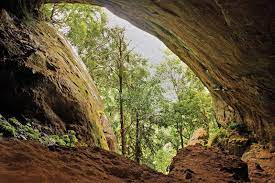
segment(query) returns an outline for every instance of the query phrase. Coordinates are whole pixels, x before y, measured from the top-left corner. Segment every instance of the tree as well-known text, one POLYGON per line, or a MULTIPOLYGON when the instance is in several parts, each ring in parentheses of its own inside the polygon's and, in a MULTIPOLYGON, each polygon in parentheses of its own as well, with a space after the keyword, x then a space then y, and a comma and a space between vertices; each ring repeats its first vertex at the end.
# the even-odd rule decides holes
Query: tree
POLYGON ((181 62, 179 58, 174 55, 170 52, 166 52, 166 61, 161 64, 157 67, 157 77, 162 81, 162 85, 166 91, 166 95, 169 101, 163 105, 163 121, 165 121, 164 126, 171 125, 175 127, 177 134, 179 140, 174 142, 174 145, 178 150, 179 146, 183 147, 186 140, 188 140, 195 129, 201 127, 207 127, 210 120, 213 120, 213 116, 211 104, 211 100, 208 92, 200 81, 192 72, 188 67, 181 62))
POLYGON ((120 152, 127 157, 163 172, 167 172, 167 167, 170 163, 171 158, 175 155, 177 149, 183 146, 190 137, 194 130, 199 127, 207 127, 209 122, 213 120, 213 116, 209 94, 196 76, 176 57, 170 52, 166 52, 166 57, 165 61, 155 68, 149 64, 147 60, 136 54, 129 47, 129 42, 125 36, 124 30, 118 27, 113 28, 107 27, 107 18, 103 11, 97 7, 82 5, 60 5, 55 4, 46 6, 45 11, 51 23, 67 36, 85 64, 97 86, 106 106, 104 111, 108 118, 120 143, 120 152))
POLYGON ((123 96, 123 90, 124 86, 123 86, 125 78, 125 74, 126 70, 125 63, 128 62, 129 64, 129 60, 131 51, 128 50, 128 44, 126 44, 125 36, 124 31, 123 29, 115 28, 117 29, 113 29, 112 34, 111 34, 114 41, 114 45, 117 50, 117 55, 115 51, 113 52, 115 64, 116 64, 116 70, 114 71, 117 75, 118 77, 118 81, 119 101, 120 118, 121 134, 121 140, 122 154, 125 155, 126 153, 126 145, 125 126, 124 116, 123 101, 124 103, 123 96))
POLYGON ((123 28, 108 28, 106 24, 106 17, 100 8, 91 6, 83 5, 73 6, 75 5, 59 5, 53 4, 52 7, 48 7, 48 15, 52 23, 69 38, 71 42, 76 48, 79 54, 89 69, 91 75, 105 97, 111 92, 117 92, 114 90, 118 90, 118 99, 120 116, 121 134, 121 140, 122 154, 125 155, 126 153, 125 124, 124 119, 123 96, 125 64, 129 58, 130 51, 129 50, 126 41, 123 28))

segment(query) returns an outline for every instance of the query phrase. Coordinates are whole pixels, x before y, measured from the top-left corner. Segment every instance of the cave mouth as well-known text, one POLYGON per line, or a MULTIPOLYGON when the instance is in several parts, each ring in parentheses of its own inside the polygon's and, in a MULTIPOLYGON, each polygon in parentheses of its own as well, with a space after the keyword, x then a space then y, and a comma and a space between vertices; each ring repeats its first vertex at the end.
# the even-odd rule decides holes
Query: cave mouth
POLYGON ((266 0, 259 2, 241 2, 229 4, 227 2, 207 1, 203 1, 199 3, 191 1, 146 1, 141 3, 138 1, 118 1, 114 0, 110 1, 60 0, 34 0, 28 1, 12 0, 8 2, 1 2, 0 6, 20 16, 26 17, 30 16, 40 18, 38 11, 42 3, 78 3, 95 5, 107 8, 121 17, 131 22, 140 28, 159 38, 194 71, 208 89, 212 96, 217 120, 220 125, 225 126, 232 122, 235 122, 246 127, 253 132, 256 140, 270 146, 272 151, 274 144, 275 135, 274 116, 275 112, 274 103, 274 68, 274 64, 273 60, 274 56, 273 51, 273 29, 271 28, 273 24, 274 10, 271 0, 266 0))
POLYGON ((105 9, 89 5, 73 4, 48 4, 42 7, 48 21, 68 39, 80 56, 97 86, 106 108, 102 113, 110 122, 117 139, 117 151, 129 158, 163 173, 168 173, 168 168, 177 151, 188 144, 193 145, 197 143, 207 145, 208 141, 220 132, 215 119, 212 104, 212 100, 209 92, 188 66, 184 64, 181 60, 158 40, 150 35, 138 29, 133 25, 115 16, 105 9), (123 72, 128 74, 119 74, 123 68, 123 72), (121 140, 124 134, 125 141, 121 140), (195 130, 195 136, 191 137, 195 130))
MULTIPOLYGON (((116 180, 122 176, 135 180, 144 179, 131 169, 135 167, 140 170, 141 166, 105 149, 120 152, 127 157, 161 172, 166 173, 172 157, 179 150, 170 168, 169 176, 153 173, 152 176, 167 180, 179 173, 179 179, 205 180, 209 181, 210 176, 216 182, 232 179, 241 181, 243 176, 246 182, 249 174, 261 182, 263 177, 269 181, 273 178, 274 172, 274 122, 274 66, 272 22, 274 11, 271 0, 232 3, 213 1, 146 1, 87 1, 87 3, 108 7, 112 11, 161 39, 180 59, 167 51, 164 63, 159 64, 156 68, 149 64, 147 60, 127 49, 129 42, 125 41, 124 30, 116 27, 110 29, 101 24, 89 24, 106 20, 97 9, 83 6, 80 10, 76 8, 66 8, 67 4, 61 4, 67 13, 59 13, 59 4, 52 5, 44 10, 46 15, 39 14, 41 2, 59 2, 85 3, 85 0, 12 0, 0 2, 0 77, 2 87, 0 91, 0 138, 1 152, 9 161, 0 162, 4 170, 13 171, 16 163, 21 167, 25 160, 28 167, 39 164, 42 159, 44 166, 54 168, 48 175, 56 175, 57 166, 52 166, 52 159, 76 169, 79 175, 79 168, 71 158, 77 158, 77 162, 85 156, 92 162, 97 161, 97 169, 84 162, 88 167, 83 169, 89 176, 100 175, 101 180, 111 174, 116 180), (212 145, 238 156, 233 158, 223 151, 217 153, 216 149, 195 146, 179 149, 189 143, 212 145), (167 69, 172 69, 176 74, 171 76, 170 88, 176 89, 173 96, 164 91, 170 87, 165 81, 167 69), (46 18, 67 36, 74 48, 50 25, 43 20, 46 18), (128 165, 121 172, 120 159, 128 165), (91 158, 90 154, 101 154, 103 158, 91 158), (110 159, 111 166, 106 166, 105 161, 110 159), (191 69, 183 65, 181 60, 185 61, 191 69), (118 138, 118 146, 115 145, 115 134, 118 138), (48 158, 41 157, 44 153, 49 153, 48 158), (263 158, 258 159, 258 154, 267 156, 263 158), (23 157, 18 164, 18 154, 23 157), (77 52, 83 63, 73 52, 77 52), (29 160, 40 159, 29 164, 29 160), (14 137, 22 140, 9 140, 14 137), (101 99, 106 102, 104 108, 101 99), (102 176, 102 170, 108 171, 102 176), (91 78, 97 83, 96 88, 91 78), (71 16, 74 10, 76 17, 71 16), (191 165, 190 169, 182 169, 191 165), (42 146, 38 141, 49 147, 42 146), (214 171, 208 171, 211 166, 214 171), (109 125, 108 118, 113 124, 109 125), (209 163, 205 166, 206 158, 209 163), (184 82, 177 85, 177 81, 184 82), (24 140, 37 140, 32 142, 24 140), (57 13, 53 12, 56 7, 57 13), (101 98, 98 93, 100 89, 101 98)), ((76 174, 70 172, 62 178, 74 180, 76 174)), ((15 180, 14 171, 11 175, 3 175, 8 180, 15 180)), ((33 172, 40 169, 35 167, 27 179, 33 180, 33 172)), ((150 169, 143 169, 147 176, 150 169)), ((65 167, 59 167, 61 173, 65 167)))

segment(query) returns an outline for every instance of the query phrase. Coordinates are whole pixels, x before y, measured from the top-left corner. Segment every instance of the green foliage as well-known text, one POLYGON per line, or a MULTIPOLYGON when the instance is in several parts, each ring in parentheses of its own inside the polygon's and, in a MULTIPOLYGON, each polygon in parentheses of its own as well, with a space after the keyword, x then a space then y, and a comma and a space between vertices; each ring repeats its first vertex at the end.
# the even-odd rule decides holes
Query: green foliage
POLYGON ((11 125, 18 127, 22 125, 17 119, 13 117, 14 118, 9 118, 8 120, 11 125))
MULTIPOLYGON (((169 51, 166 52, 166 57, 163 63, 156 67, 150 65, 147 60, 136 54, 129 47, 129 43, 124 34, 124 30, 118 27, 110 28, 107 25, 107 20, 106 16, 100 8, 91 6, 81 5, 59 5, 46 5, 45 10, 46 14, 55 27, 65 34, 74 46, 87 67, 100 92, 102 98, 105 104, 105 113, 111 123, 119 143, 121 138, 120 111, 121 100, 123 104, 123 117, 125 124, 127 147, 127 151, 126 156, 132 159, 136 159, 137 154, 137 149, 142 149, 139 153, 141 163, 145 164, 159 171, 166 172, 172 158, 175 154, 177 150, 183 146, 191 136, 194 130, 201 127, 208 129, 211 136, 215 136, 218 132, 215 122, 210 95, 201 82, 181 60, 169 51), (119 93, 120 87, 122 87, 123 92, 119 93), (123 78, 121 84, 119 81, 123 78)), ((74 144, 78 141, 69 131, 69 134, 60 138, 50 138, 60 144, 74 144)))
POLYGON ((209 124, 215 121, 212 106, 210 95, 198 78, 194 75, 190 69, 180 61, 180 59, 167 50, 166 55, 166 60, 157 67, 157 78, 162 82, 162 86, 166 92, 165 94, 167 98, 165 104, 164 102, 162 108, 162 112, 163 120, 162 125, 166 127, 171 126, 175 127, 170 131, 173 136, 171 141, 175 149, 177 149, 183 146, 191 136, 195 129, 202 127, 207 129, 209 124))
POLYGON ((15 137, 17 135, 16 130, 9 122, 2 118, 0 120, 0 131, 4 137, 15 137))
POLYGON ((44 142, 42 141, 43 144, 48 145, 56 145, 63 146, 67 146, 67 144, 65 140, 66 139, 62 137, 64 136, 54 135, 48 135, 50 136, 46 136, 42 139, 45 140, 44 142))
POLYGON ((176 155, 176 150, 171 146, 169 147, 170 144, 166 144, 163 148, 158 151, 157 152, 154 158, 154 163, 155 167, 154 167, 157 171, 169 174, 169 167, 171 163, 172 158, 176 155))
POLYGON ((228 136, 228 131, 226 129, 222 128, 219 128, 214 131, 216 132, 214 132, 209 135, 209 139, 208 140, 207 146, 209 146, 209 147, 214 145, 218 145, 223 143, 222 140, 223 142, 225 138, 226 140, 228 136))
POLYGON ((76 143, 77 144, 78 143, 78 139, 77 139, 75 131, 71 130, 69 130, 68 134, 69 138, 69 142, 68 143, 70 147, 74 147, 76 143))
POLYGON ((54 145, 70 147, 75 147, 78 142, 78 140, 74 131, 73 130, 69 130, 67 135, 47 135, 43 133, 43 136, 42 134, 39 130, 34 128, 31 124, 32 123, 28 123, 24 125, 21 123, 15 118, 9 118, 7 121, 1 114, 0 116, 0 132, 4 138, 16 138, 24 140, 37 140, 41 142, 43 144, 48 146, 50 145, 54 145))

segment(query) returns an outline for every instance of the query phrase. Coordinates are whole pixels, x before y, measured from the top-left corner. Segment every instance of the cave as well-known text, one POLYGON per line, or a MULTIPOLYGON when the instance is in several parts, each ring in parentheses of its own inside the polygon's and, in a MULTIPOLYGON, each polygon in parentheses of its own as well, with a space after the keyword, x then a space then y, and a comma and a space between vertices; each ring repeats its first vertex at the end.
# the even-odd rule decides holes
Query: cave
POLYGON ((275 13, 274 8, 275 3, 271 0, 254 1, 244 0, 233 1, 225 0, 135 0, 131 1, 123 0, 32 0, 28 1, 16 0, 6 2, 0 2, 1 12, 0 35, 0 81, 3 87, 0 92, 0 111, 9 114, 23 114, 28 117, 34 116, 42 126, 51 127, 44 130, 53 131, 63 131, 67 129, 73 129, 82 134, 83 141, 106 148, 107 144, 100 124, 98 111, 102 110, 102 103, 98 97, 98 91, 79 63, 70 49, 66 48, 66 40, 59 39, 57 33, 46 25, 38 21, 34 24, 19 25, 21 20, 28 21, 29 16, 40 20, 39 8, 44 3, 83 3, 105 7, 113 13, 158 38, 193 70, 210 92, 213 99, 216 117, 219 124, 225 126, 233 121, 244 125, 254 133, 257 141, 269 145, 272 153, 275 147, 275 99, 274 22, 275 13), (79 70, 73 70, 66 60, 72 60, 79 70), (10 19, 6 12, 15 16, 16 21, 10 26, 10 19), (59 67, 64 69, 63 73, 54 74, 59 67), (48 49, 54 47, 59 49, 48 49), (83 98, 87 95, 89 99, 83 98))
MULTIPOLYGON (((47 0, 46 3, 86 3, 94 5, 104 6, 115 14, 157 37, 161 40, 191 68, 201 80, 211 93, 215 102, 216 113, 218 121, 221 125, 225 125, 231 121, 235 121, 239 123, 243 123, 252 130, 257 136, 258 140, 269 142, 274 141, 275 100, 274 95, 274 70, 275 66, 274 59, 274 25, 274 3, 270 0, 265 0, 260 2, 241 0, 236 2, 207 0, 208 1, 183 1, 175 0, 171 1, 165 0, 143 1, 118 1, 114 0, 110 1, 98 0, 93 1, 83 0, 47 0)), ((15 9, 11 7, 26 7, 20 9, 35 12, 42 2, 38 0, 31 3, 24 3, 19 6, 20 1, 9 1, 9 3, 1 2, 1 6, 13 10, 15 9)), ((18 14, 23 11, 16 10, 18 14)))

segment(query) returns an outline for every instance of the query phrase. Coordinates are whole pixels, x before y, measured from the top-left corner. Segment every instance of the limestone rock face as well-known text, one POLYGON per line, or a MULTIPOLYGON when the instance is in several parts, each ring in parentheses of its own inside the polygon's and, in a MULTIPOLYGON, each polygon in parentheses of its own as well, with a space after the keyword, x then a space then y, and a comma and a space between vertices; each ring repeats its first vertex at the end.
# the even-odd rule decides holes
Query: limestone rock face
MULTIPOLYGON (((232 1, 228 0, 119 0, 46 0, 46 2, 75 2, 95 4, 104 6, 119 16, 131 22, 142 29, 158 37, 192 69, 214 96, 229 106, 231 111, 235 114, 240 114, 239 119, 257 134, 259 140, 271 140, 275 141, 275 127, 274 123, 275 119, 275 80, 274 43, 274 22, 275 13, 273 0, 263 0, 259 1, 243 0, 232 1)), ((219 113, 223 113, 223 108, 217 109, 219 113)))
POLYGON ((100 123, 100 113, 103 109, 102 103, 95 86, 84 65, 77 57, 65 39, 55 31, 55 29, 43 21, 29 20, 22 21, 15 18, 11 18, 5 10, 1 10, 0 15, 0 82, 1 86, 0 95, 0 109, 1 113, 14 116, 23 116, 35 120, 37 125, 41 126, 42 130, 47 133, 64 133, 68 130, 74 130, 80 141, 89 145, 96 145, 108 149, 107 143, 100 123))
POLYGON ((229 105, 223 100, 217 97, 213 96, 212 99, 213 103, 213 107, 215 111, 215 115, 216 119, 222 127, 226 127, 231 123, 235 123, 242 124, 243 122, 243 120, 240 115, 238 111, 233 108, 229 105))

